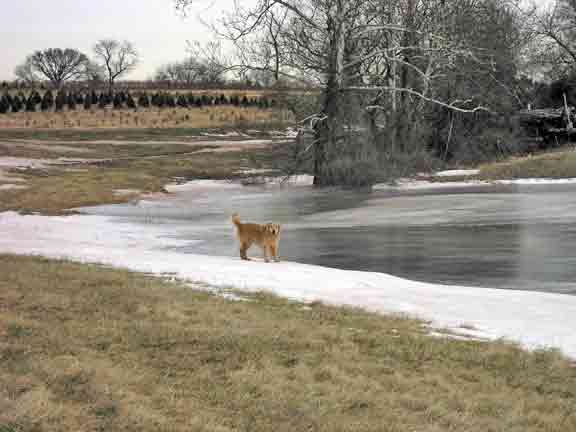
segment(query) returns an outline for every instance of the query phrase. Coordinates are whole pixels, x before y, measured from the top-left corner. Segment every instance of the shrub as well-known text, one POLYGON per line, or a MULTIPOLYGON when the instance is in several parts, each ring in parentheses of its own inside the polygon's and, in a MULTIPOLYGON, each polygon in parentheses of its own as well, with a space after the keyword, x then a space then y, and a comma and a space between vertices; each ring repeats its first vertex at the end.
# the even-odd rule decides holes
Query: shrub
POLYGON ((29 98, 26 101, 25 108, 26 112, 35 112, 36 110, 36 102, 35 104, 36 99, 34 96, 34 94, 31 94, 29 98))
POLYGON ((4 96, 3 98, 0 98, 0 114, 5 114, 8 112, 9 108, 9 106, 4 96))
POLYGON ((44 93, 44 94, 42 98, 41 105, 41 109, 43 112, 51 110, 54 104, 54 98, 51 91, 49 90, 44 93))
POLYGON ((123 101, 122 103, 123 98, 122 98, 121 94, 117 93, 114 96, 113 101, 113 105, 114 109, 121 109, 123 106, 123 101))
POLYGON ((174 98, 173 95, 169 94, 167 94, 165 95, 166 105, 171 108, 175 108, 176 107, 176 103, 174 98))
POLYGON ((92 106, 92 96, 90 95, 86 95, 86 98, 85 96, 84 101, 83 106, 85 110, 90 110, 92 106))
POLYGON ((134 100, 130 94, 128 94, 126 98, 126 106, 131 109, 136 109, 137 107, 137 106, 134 100))
POLYGON ((71 112, 72 111, 76 110, 76 97, 74 94, 70 93, 67 97, 67 102, 68 108, 71 112))
POLYGON ((138 105, 141 107, 147 108, 150 107, 150 101, 147 94, 145 93, 143 93, 139 96, 138 101, 138 105))
POLYGON ((165 105, 165 97, 163 93, 157 93, 152 96, 152 105, 159 108, 163 108, 165 105))
POLYGON ((12 99, 11 104, 12 112, 20 112, 21 108, 22 110, 23 105, 22 101, 21 101, 19 96, 14 96, 12 99))
POLYGON ((177 104, 179 107, 186 108, 188 107, 188 102, 186 97, 182 94, 180 94, 177 99, 177 104))
POLYGON ((98 106, 100 109, 104 109, 109 103, 108 97, 106 94, 102 93, 99 95, 98 106))

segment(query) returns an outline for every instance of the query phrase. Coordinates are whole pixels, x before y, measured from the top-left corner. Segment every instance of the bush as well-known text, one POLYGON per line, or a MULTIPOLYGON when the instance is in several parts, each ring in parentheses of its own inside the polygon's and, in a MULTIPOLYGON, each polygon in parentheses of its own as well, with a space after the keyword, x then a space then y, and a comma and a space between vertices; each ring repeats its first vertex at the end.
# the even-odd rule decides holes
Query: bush
POLYGON ((85 99, 84 97, 84 102, 83 104, 84 110, 90 110, 92 106, 92 99, 91 95, 86 95, 85 99))
POLYGON ((23 102, 21 101, 19 96, 14 96, 12 99, 11 104, 12 112, 20 112, 23 106, 23 102))
POLYGON ((99 97, 98 106, 101 109, 105 109, 109 103, 109 98, 107 94, 101 93, 99 97))
POLYGON ((123 99, 121 95, 122 94, 117 93, 114 95, 113 102, 113 108, 116 109, 122 109, 123 105, 123 99))
POLYGON ((45 112, 51 110, 54 104, 54 98, 51 91, 49 90, 44 93, 44 94, 42 98, 41 105, 41 111, 45 112))
POLYGON ((70 93, 67 97, 67 102, 68 108, 71 112, 72 111, 76 110, 76 97, 74 94, 70 93))
POLYGON ((139 96, 138 101, 138 105, 141 107, 146 108, 150 107, 150 101, 147 94, 145 93, 143 93, 139 96))
POLYGON ((137 107, 137 106, 134 100, 130 94, 128 94, 126 98, 126 106, 131 109, 136 109, 137 107))
POLYGON ((9 109, 9 105, 6 100, 5 97, 1 97, 3 98, 0 98, 0 114, 5 114, 7 113, 9 109))
POLYGON ((171 107, 169 108, 174 108, 176 107, 176 103, 174 98, 173 95, 169 94, 166 94, 165 96, 166 106, 171 107))
POLYGON ((179 107, 186 108, 188 107, 188 102, 186 97, 182 94, 178 95, 177 104, 179 107))
POLYGON ((163 108, 166 104, 165 97, 163 93, 157 93, 152 96, 152 105, 159 108, 163 108))
POLYGON ((36 99, 32 93, 26 102, 25 107, 26 112, 36 112, 36 99))

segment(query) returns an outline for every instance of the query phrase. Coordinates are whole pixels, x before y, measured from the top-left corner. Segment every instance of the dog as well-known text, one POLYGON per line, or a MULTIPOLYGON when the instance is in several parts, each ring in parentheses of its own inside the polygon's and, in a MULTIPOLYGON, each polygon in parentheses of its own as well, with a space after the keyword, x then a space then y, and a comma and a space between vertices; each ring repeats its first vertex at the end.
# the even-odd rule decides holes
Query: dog
POLYGON ((263 251, 265 261, 270 263, 269 256, 273 258, 275 262, 279 262, 278 251, 278 244, 280 236, 281 225, 272 223, 263 224, 247 223, 242 223, 238 214, 234 214, 231 219, 233 224, 236 226, 237 236, 240 243, 240 256, 242 260, 250 261, 247 255, 248 249, 254 244, 258 245, 263 251))

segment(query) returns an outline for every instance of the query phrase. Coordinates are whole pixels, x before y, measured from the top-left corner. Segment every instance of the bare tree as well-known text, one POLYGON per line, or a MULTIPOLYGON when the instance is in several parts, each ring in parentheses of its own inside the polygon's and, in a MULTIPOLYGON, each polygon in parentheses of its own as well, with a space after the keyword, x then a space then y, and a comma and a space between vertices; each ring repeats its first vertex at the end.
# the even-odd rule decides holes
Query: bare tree
POLYGON ((97 64, 103 69, 106 75, 108 83, 108 89, 110 94, 112 93, 115 80, 130 72, 135 68, 139 61, 139 56, 133 45, 127 41, 119 41, 111 39, 102 39, 94 47, 94 52, 97 64))
MULTIPOLYGON (((322 88, 322 110, 305 120, 314 127, 314 141, 310 147, 314 153, 314 183, 321 186, 336 185, 369 185, 376 179, 378 170, 396 148, 395 138, 401 128, 416 130, 416 114, 422 114, 425 105, 431 103, 455 112, 470 113, 487 109, 478 105, 476 95, 466 95, 466 99, 455 93, 445 100, 436 88, 446 73, 456 67, 459 57, 480 62, 471 47, 463 46, 447 29, 451 21, 444 13, 446 6, 445 0, 392 0, 384 2, 377 0, 260 0, 250 10, 239 6, 223 20, 220 32, 240 49, 238 64, 228 67, 241 66, 251 63, 258 68, 271 71, 279 76, 314 78, 322 88), (270 16, 274 17, 272 46, 277 50, 248 51, 254 57, 246 57, 244 47, 258 40, 270 40, 270 16), (277 51, 278 64, 269 61, 277 51)), ((194 0, 176 0, 178 8, 187 8, 194 0)), ((474 0, 455 0, 461 5, 474 0)))
POLYGON ((158 69, 155 75, 155 79, 161 81, 168 81, 185 85, 217 85, 223 83, 222 68, 217 62, 211 61, 199 61, 195 56, 190 56, 181 62, 170 63, 162 66, 158 69))
POLYGON ((545 68, 547 75, 556 78, 560 78, 573 71, 576 65, 576 2, 572 0, 555 0, 552 4, 543 10, 537 11, 534 7, 529 15, 532 19, 534 31, 537 36, 532 54, 533 63, 545 68))
POLYGON ((15 69, 14 73, 17 78, 28 86, 32 87, 40 80, 37 74, 33 70, 31 62, 26 62, 17 66, 15 69))
POLYGON ((75 49, 68 49, 52 48, 41 51, 37 51, 28 57, 24 63, 17 67, 16 73, 25 75, 29 77, 37 77, 49 80, 56 89, 60 89, 65 82, 72 79, 77 79, 85 76, 89 62, 87 56, 75 49))

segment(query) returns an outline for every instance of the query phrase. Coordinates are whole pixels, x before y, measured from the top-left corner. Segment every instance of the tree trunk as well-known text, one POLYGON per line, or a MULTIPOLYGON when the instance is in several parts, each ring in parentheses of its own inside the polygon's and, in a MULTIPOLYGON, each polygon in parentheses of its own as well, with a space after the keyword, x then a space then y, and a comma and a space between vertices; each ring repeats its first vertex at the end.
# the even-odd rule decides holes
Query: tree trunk
POLYGON ((343 3, 347 0, 336 0, 328 23, 328 32, 330 36, 328 47, 328 62, 327 83, 324 92, 323 108, 322 112, 324 119, 316 125, 315 136, 314 186, 325 186, 338 185, 342 183, 342 177, 333 163, 337 161, 339 143, 344 137, 343 119, 342 114, 344 110, 344 97, 343 93, 344 83, 344 55, 346 43, 345 12, 343 3))

